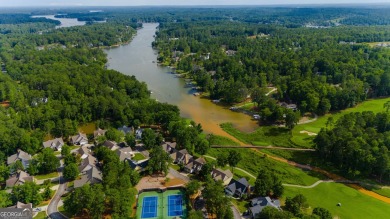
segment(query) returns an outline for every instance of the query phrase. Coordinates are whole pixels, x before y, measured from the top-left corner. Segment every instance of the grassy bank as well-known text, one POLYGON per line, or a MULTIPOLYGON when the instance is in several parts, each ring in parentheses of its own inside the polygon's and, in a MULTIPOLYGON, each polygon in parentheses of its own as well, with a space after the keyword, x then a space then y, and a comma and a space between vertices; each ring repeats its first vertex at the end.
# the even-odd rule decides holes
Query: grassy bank
MULTIPOLYGON (((261 169, 268 169, 273 171, 279 176, 283 183, 302 185, 310 185, 319 180, 319 177, 313 172, 309 171, 305 171, 300 169, 281 162, 275 161, 254 151, 250 149, 235 149, 213 148, 209 150, 208 155, 215 157, 219 154, 223 153, 227 153, 231 150, 239 151, 242 157, 241 161, 239 162, 237 166, 247 171, 256 177, 261 169)), ((237 172, 238 175, 244 175, 244 173, 237 172)))
POLYGON ((233 136, 239 140, 247 144, 262 146, 274 145, 281 146, 290 147, 294 147, 289 140, 291 136, 289 129, 279 127, 269 126, 265 126, 257 128, 253 133, 247 133, 241 132, 233 127, 233 125, 229 123, 221 124, 221 128, 226 132, 233 136))
POLYGON ((305 131, 317 133, 323 128, 325 127, 329 117, 333 117, 333 120, 336 121, 342 116, 349 113, 356 112, 371 111, 375 113, 382 112, 385 110, 383 106, 386 102, 390 101, 390 98, 382 98, 376 99, 368 100, 355 106, 355 107, 344 110, 337 112, 332 113, 319 117, 316 121, 309 123, 305 124, 297 125, 292 131, 291 141, 295 144, 304 147, 312 147, 312 142, 311 142, 314 137, 307 134, 301 133, 301 131, 305 131))
POLYGON ((311 189, 306 189, 289 187, 285 187, 285 196, 292 197, 300 193, 307 197, 310 207, 309 211, 314 208, 319 206, 328 209, 332 213, 334 218, 352 218, 356 219, 363 218, 361 219, 372 218, 387 218, 390 214, 390 205, 371 197, 365 195, 354 189, 342 184, 334 183, 323 183, 311 189), (341 203, 341 207, 337 207, 337 203, 341 203))

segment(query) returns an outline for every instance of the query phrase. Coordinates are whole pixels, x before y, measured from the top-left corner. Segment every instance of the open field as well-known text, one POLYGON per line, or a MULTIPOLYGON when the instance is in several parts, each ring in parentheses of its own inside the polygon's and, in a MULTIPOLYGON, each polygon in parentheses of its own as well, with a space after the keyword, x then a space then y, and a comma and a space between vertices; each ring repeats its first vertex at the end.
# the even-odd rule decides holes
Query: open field
POLYGON ((247 144, 262 146, 266 146, 270 145, 290 147, 294 147, 289 140, 291 136, 289 130, 285 128, 270 126, 264 126, 257 128, 254 132, 248 133, 241 132, 233 127, 233 125, 229 123, 221 124, 222 129, 239 140, 247 144))
POLYGON ((371 197, 365 195, 354 189, 342 184, 336 183, 323 183, 311 189, 305 189, 289 187, 285 187, 285 196, 292 197, 300 193, 307 197, 308 201, 312 209, 318 206, 326 208, 335 216, 342 219, 345 218, 363 219, 370 218, 387 218, 390 214, 390 205, 371 197), (342 207, 336 207, 337 203, 341 203, 342 207))
MULTIPOLYGON (((310 123, 298 125, 292 130, 292 134, 291 141, 295 144, 304 147, 313 147, 311 142, 314 137, 304 133, 299 133, 302 131, 306 131, 310 132, 317 133, 323 128, 326 127, 326 123, 329 117, 333 117, 334 122, 335 121, 342 116, 348 113, 355 112, 372 111, 375 113, 381 112, 385 110, 383 106, 387 101, 390 101, 390 98, 382 98, 376 99, 368 100, 352 108, 333 113, 327 114, 324 116, 319 117, 316 121, 310 123)), ((280 145, 283 146, 285 145, 280 145)))
POLYGON ((85 124, 79 127, 79 131, 86 134, 93 134, 93 133, 96 129, 96 124, 94 123, 89 123, 85 124))
MULTIPOLYGON (((283 183, 302 185, 310 185, 319 180, 318 174, 311 171, 305 171, 287 164, 276 161, 263 156, 259 153, 255 153, 253 150, 245 149, 217 149, 213 148, 209 150, 208 155, 215 157, 221 153, 228 153, 229 150, 235 150, 240 152, 242 157, 241 161, 239 162, 237 166, 243 169, 256 176, 261 169, 266 168, 272 170, 279 176, 283 183)), ((239 172, 236 173, 240 174, 239 172)))

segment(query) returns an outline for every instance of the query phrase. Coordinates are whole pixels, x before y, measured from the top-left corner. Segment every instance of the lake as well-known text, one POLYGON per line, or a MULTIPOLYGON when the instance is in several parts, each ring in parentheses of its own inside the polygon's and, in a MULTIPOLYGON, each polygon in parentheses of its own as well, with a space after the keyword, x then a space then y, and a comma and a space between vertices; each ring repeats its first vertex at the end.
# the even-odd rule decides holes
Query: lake
POLYGON ((227 137, 232 138, 219 127, 219 124, 227 122, 233 123, 235 127, 242 131, 248 132, 252 131, 258 126, 256 122, 252 120, 250 116, 240 113, 232 111, 224 107, 215 104, 208 99, 193 96, 195 91, 186 86, 184 79, 178 78, 173 74, 169 73, 173 70, 167 67, 160 66, 156 64, 158 51, 152 48, 152 44, 158 23, 144 23, 142 28, 137 31, 137 34, 132 41, 128 44, 105 50, 108 58, 108 68, 116 70, 127 75, 133 75, 139 80, 144 82, 148 85, 148 89, 152 92, 151 96, 161 102, 166 102, 178 106, 181 112, 181 116, 191 119, 198 123, 201 123, 205 132, 220 135, 227 137))

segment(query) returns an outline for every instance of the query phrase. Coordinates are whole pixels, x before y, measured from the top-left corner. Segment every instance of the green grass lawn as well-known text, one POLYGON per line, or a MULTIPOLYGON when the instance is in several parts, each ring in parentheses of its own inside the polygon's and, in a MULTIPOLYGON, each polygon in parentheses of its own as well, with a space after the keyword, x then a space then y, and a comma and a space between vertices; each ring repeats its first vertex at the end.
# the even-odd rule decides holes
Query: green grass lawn
POLYGON ((38 175, 34 176, 36 179, 40 180, 53 178, 58 177, 58 173, 57 172, 53 172, 51 173, 42 175, 38 175))
POLYGON ((141 153, 135 153, 135 155, 133 158, 132 156, 132 160, 138 161, 146 159, 145 158, 145 156, 141 153))
POLYGON ((232 199, 231 198, 232 204, 234 204, 240 212, 241 213, 245 212, 248 208, 250 204, 249 205, 249 201, 240 200, 232 199))
POLYGON ((308 135, 299 132, 305 130, 311 132, 318 133, 321 129, 326 127, 326 123, 329 117, 333 117, 334 121, 335 121, 342 116, 349 113, 354 112, 372 111, 375 113, 381 112, 385 110, 383 106, 387 101, 390 101, 390 98, 382 98, 378 99, 374 99, 365 101, 352 108, 329 114, 319 117, 317 121, 306 124, 297 125, 292 131, 292 136, 291 141, 296 144, 305 147, 312 147, 311 141, 315 138, 308 135))
POLYGON ((249 133, 241 132, 233 127, 233 125, 229 123, 221 124, 222 129, 239 140, 245 143, 254 145, 263 146, 274 145, 279 146, 292 147, 296 146, 290 143, 291 134, 289 130, 285 128, 270 126, 263 126, 258 128, 253 132, 249 133))
POLYGON ((292 197, 300 193, 306 197, 311 208, 312 209, 319 206, 328 209, 332 213, 334 218, 337 217, 342 219, 347 218, 359 219, 360 218, 364 219, 371 218, 389 218, 390 212, 390 205, 361 193, 354 189, 342 184, 334 183, 322 183, 316 187, 309 189, 305 189, 289 187, 285 187, 285 193, 284 197, 292 197), (336 207, 337 203, 341 203, 342 207, 336 207))
POLYGON ((235 146, 239 146, 239 144, 231 139, 221 136, 215 135, 211 135, 211 137, 209 139, 210 145, 226 145, 235 146))
MULTIPOLYGON (((228 153, 229 150, 236 150, 240 152, 242 157, 241 161, 239 162, 237 166, 247 171, 256 177, 260 170, 265 168, 273 171, 279 176, 283 183, 302 185, 310 185, 319 180, 318 175, 310 171, 304 171, 298 168, 293 167, 287 164, 283 163, 267 158, 256 152, 250 149, 242 148, 230 149, 218 148, 213 148, 209 150, 208 155, 215 157, 221 153, 228 153)), ((236 173, 240 174, 239 172, 236 173)))
POLYGON ((34 218, 35 219, 45 219, 47 216, 45 211, 42 211, 38 213, 34 218))
POLYGON ((180 169, 179 165, 173 164, 168 165, 175 170, 178 171, 180 171, 180 169))

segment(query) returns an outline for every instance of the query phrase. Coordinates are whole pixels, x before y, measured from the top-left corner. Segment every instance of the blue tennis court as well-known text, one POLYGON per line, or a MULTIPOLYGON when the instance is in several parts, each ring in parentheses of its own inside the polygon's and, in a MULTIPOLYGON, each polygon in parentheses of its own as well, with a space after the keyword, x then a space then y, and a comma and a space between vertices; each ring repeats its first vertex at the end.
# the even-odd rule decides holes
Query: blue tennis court
POLYGON ((182 216, 183 214, 183 204, 182 195, 171 195, 169 196, 168 197, 168 216, 182 216))
POLYGON ((143 198, 142 213, 141 218, 153 218, 157 217, 157 202, 158 198, 157 196, 154 196, 150 197, 145 197, 143 198))

